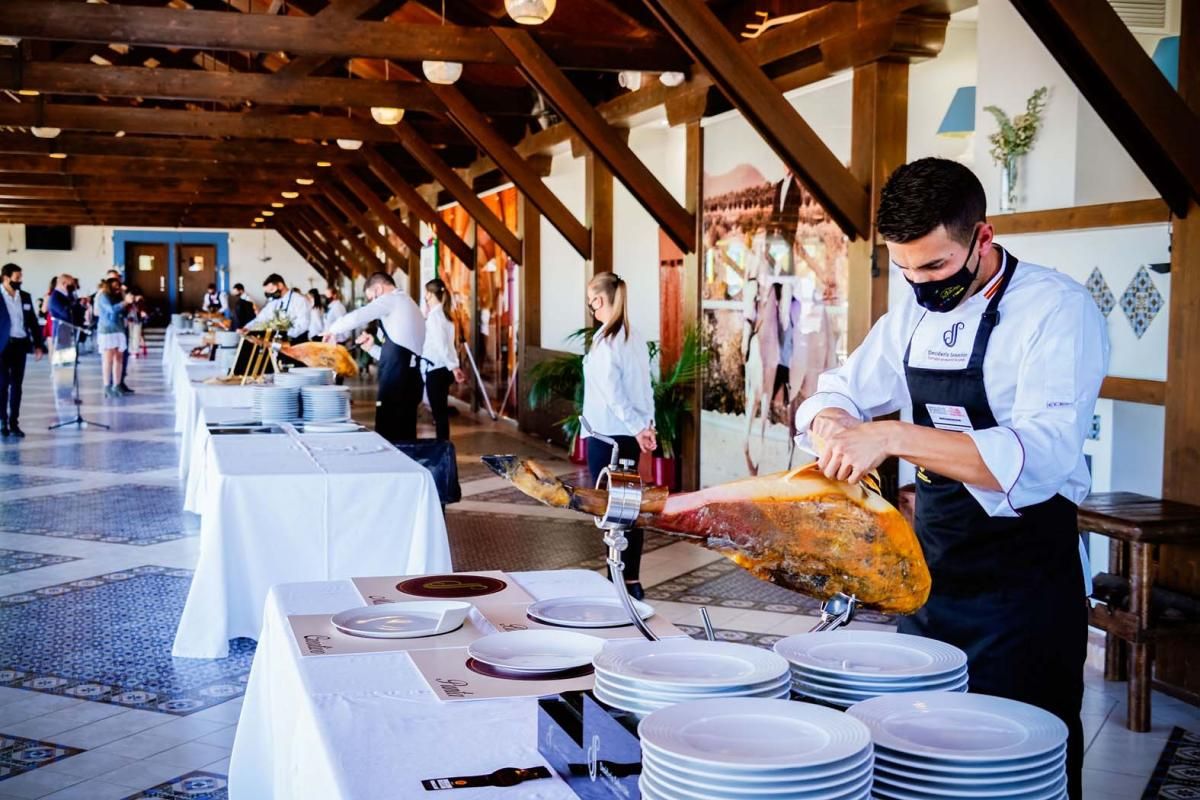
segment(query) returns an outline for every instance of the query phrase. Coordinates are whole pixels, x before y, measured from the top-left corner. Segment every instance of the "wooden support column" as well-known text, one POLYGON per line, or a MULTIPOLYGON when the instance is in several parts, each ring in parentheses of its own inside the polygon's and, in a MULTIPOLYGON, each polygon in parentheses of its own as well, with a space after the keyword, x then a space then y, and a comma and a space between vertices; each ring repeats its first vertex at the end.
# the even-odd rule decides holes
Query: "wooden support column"
POLYGON ((889 175, 907 159, 908 66, 906 62, 878 61, 855 68, 853 78, 851 168, 854 179, 869 188, 871 215, 870 233, 867 239, 851 242, 850 249, 848 300, 848 348, 853 349, 861 343, 873 324, 888 310, 888 258, 886 248, 875 232, 875 216, 882 187, 889 175))
POLYGON ((407 229, 418 243, 418 247, 414 249, 410 248, 409 256, 406 267, 406 272, 408 280, 408 294, 419 303, 423 295, 421 268, 420 226, 421 221, 415 211, 409 210, 407 214, 407 229))
POLYGON ((537 208, 527 196, 521 194, 519 225, 524 251, 523 259, 519 266, 520 336, 519 347, 522 363, 527 348, 541 346, 541 215, 537 208))
MULTIPOLYGON (((681 463, 681 485, 684 492, 700 489, 701 423, 703 392, 703 377, 698 375, 687 395, 692 412, 684 417, 679 456, 681 463)), ((685 145, 685 208, 697 219, 696 242, 703 242, 701 213, 704 154, 704 131, 698 119, 687 123, 685 145)), ((703 251, 699 248, 683 254, 683 326, 694 328, 698 334, 704 329, 701 308, 704 259, 703 251)))
MULTIPOLYGON (((1196 354, 1200 345, 1200 206, 1194 197, 1189 201, 1186 218, 1174 220, 1171 247, 1171 292, 1169 308, 1168 371, 1165 400, 1163 498, 1200 505, 1200 483, 1196 478, 1200 465, 1200 371, 1196 367, 1196 354)), ((1193 703, 1200 695, 1200 641, 1176 637, 1157 644, 1155 672, 1161 688, 1188 695, 1193 703)), ((1182 5, 1178 93, 1193 112, 1200 114, 1200 5, 1191 1, 1182 5)), ((1163 545, 1159 551, 1158 584, 1191 595, 1200 594, 1200 548, 1163 545)))
MULTIPOLYGON (((585 156, 586 161, 585 174, 585 223, 591 233, 591 258, 585 262, 585 284, 590 281, 596 274, 613 271, 614 200, 613 187, 613 174, 593 153, 585 156)), ((584 325, 590 324, 592 317, 584 298, 584 325)))

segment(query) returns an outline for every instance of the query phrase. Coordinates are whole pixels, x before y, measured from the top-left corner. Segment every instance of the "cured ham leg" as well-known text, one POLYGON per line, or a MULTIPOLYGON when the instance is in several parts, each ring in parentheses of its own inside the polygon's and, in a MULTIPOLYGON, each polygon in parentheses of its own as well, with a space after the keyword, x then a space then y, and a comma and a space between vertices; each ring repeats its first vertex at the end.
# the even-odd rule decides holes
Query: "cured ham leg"
POLYGON ((298 361, 309 367, 326 367, 334 370, 335 374, 345 377, 355 377, 358 373, 358 366, 345 347, 339 344, 319 342, 306 342, 298 345, 282 345, 281 350, 282 354, 298 361))
MULTIPOLYGON (((695 492, 671 494, 663 487, 646 488, 637 525, 686 538, 724 555, 757 577, 824 601, 840 592, 856 596, 861 604, 889 613, 912 614, 926 602, 932 581, 916 535, 899 511, 875 493, 860 486, 829 480, 812 464, 800 469, 740 480, 695 492)), ((526 494, 547 505, 601 516, 607 507, 606 491, 568 486, 535 461, 508 456, 484 456, 484 462, 526 494)))

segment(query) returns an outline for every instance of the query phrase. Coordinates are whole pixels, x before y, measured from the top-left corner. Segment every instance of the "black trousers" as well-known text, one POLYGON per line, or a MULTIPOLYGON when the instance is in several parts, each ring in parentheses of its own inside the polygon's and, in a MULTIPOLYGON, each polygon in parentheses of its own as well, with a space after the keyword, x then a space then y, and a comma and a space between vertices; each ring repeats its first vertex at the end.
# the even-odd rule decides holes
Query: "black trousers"
POLYGON ((1069 797, 1073 800, 1082 798, 1083 729, 1080 715, 1084 688, 1083 674, 1087 642, 1087 607, 1079 564, 1074 565, 1079 579, 1032 580, 1030 585, 966 596, 938 595, 936 587, 927 604, 914 615, 900 619, 899 632, 931 637, 962 648, 968 655, 969 691, 1014 699, 1039 707, 1059 717, 1068 728, 1067 765, 1069 797))
POLYGON ((9 340, 0 356, 0 420, 6 424, 17 425, 19 418, 23 380, 25 372, 26 361, 30 346, 28 338, 9 340))
MULTIPOLYGON (((641 528, 630 530, 627 534, 628 546, 623 555, 625 578, 630 581, 640 580, 640 565, 644 542, 644 532, 641 528)), ((593 437, 588 437, 587 442, 587 461, 593 484, 602 470, 609 465, 611 458, 611 446, 593 437)), ((617 441, 620 457, 632 459, 636 462, 640 457, 640 448, 634 436, 621 435, 610 437, 617 441)))
POLYGON ((440 441, 446 441, 450 439, 450 429, 448 409, 448 398, 450 386, 453 381, 453 375, 449 369, 443 367, 429 371, 425 377, 425 388, 435 425, 436 439, 440 441))

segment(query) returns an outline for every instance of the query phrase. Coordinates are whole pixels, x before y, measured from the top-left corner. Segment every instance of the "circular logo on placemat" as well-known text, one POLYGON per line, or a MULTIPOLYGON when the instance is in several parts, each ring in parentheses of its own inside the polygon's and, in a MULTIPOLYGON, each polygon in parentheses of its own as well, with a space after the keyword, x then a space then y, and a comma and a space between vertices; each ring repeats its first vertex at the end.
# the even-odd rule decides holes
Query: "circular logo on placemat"
POLYGON ((458 598, 487 595, 501 591, 508 585, 505 581, 482 575, 452 575, 442 575, 424 576, 407 580, 397 585, 398 590, 407 594, 416 596, 440 598, 458 598))

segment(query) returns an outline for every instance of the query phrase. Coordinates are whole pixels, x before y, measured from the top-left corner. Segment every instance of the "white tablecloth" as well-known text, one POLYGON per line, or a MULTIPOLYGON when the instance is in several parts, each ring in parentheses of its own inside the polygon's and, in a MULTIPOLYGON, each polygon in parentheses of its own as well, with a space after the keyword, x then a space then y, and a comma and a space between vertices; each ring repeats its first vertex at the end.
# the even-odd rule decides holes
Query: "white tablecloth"
POLYGON ((373 432, 350 434, 297 435, 277 434, 222 435, 209 437, 204 467, 199 560, 174 643, 173 656, 215 659, 227 655, 229 638, 258 636, 263 624, 263 607, 269 588, 278 583, 346 578, 363 575, 418 574, 451 569, 449 546, 438 495, 431 473, 373 432))
MULTIPOLYGON (((302 797, 329 800, 385 800, 425 797, 420 779, 489 773, 501 767, 529 767, 546 763, 537 751, 536 698, 512 698, 443 703, 436 700, 405 653, 312 657, 299 655, 286 618, 290 614, 335 613, 363 602, 349 581, 281 585, 272 588, 234 742, 229 772, 231 800, 291 800, 302 797)), ((512 576, 536 599, 611 592, 601 574, 583 570, 516 573, 512 576)), ((555 777, 503 788, 456 789, 448 800, 519 798, 526 800, 573 800, 575 796, 563 781, 555 777)))
POLYGON ((192 362, 184 365, 182 369, 176 369, 175 414, 176 431, 181 434, 178 471, 180 479, 187 479, 200 409, 214 407, 250 407, 253 400, 254 385, 205 384, 204 379, 222 374, 226 371, 213 362, 192 362))
POLYGON ((208 423, 252 421, 255 416, 251 407, 237 407, 215 406, 199 409, 196 423, 190 444, 190 454, 189 465, 185 472, 185 485, 184 510, 196 514, 202 514, 205 506, 205 464, 208 454, 208 446, 212 437, 207 427, 208 423))
POLYGON ((202 335, 188 332, 180 332, 172 326, 168 326, 164 338, 162 361, 163 368, 169 387, 174 391, 174 382, 177 370, 189 361, 189 355, 191 350, 202 343, 202 335))

